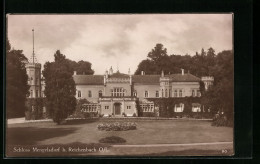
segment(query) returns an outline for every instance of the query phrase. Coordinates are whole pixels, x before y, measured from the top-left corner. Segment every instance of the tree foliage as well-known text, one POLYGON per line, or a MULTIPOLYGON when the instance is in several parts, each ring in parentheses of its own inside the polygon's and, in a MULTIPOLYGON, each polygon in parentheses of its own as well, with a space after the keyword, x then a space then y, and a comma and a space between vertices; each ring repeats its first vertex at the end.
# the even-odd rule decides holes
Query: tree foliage
POLYGON ((167 53, 167 49, 163 47, 163 45, 159 43, 148 53, 147 58, 148 59, 146 59, 140 62, 137 69, 135 73, 136 75, 141 74, 141 71, 143 71, 147 74, 160 74, 162 70, 163 70, 165 74, 181 73, 181 69, 183 69, 187 72, 188 71, 192 74, 193 74, 199 77, 211 75, 211 71, 212 67, 216 64, 215 60, 216 56, 215 51, 211 46, 206 52, 202 47, 201 53, 196 52, 195 56, 191 56, 187 54, 183 56, 184 55, 179 55, 175 54, 169 55, 167 53))
POLYGON ((25 114, 26 105, 25 107, 26 97, 27 93, 28 95, 29 86, 27 85, 27 81, 28 77, 26 73, 25 63, 27 59, 22 52, 22 50, 18 50, 12 49, 11 51, 11 46, 8 39, 7 38, 6 51, 6 106, 7 118, 19 117, 23 117, 25 114))
POLYGON ((69 60, 67 59, 66 59, 65 55, 61 54, 59 50, 58 49, 54 55, 55 61, 50 63, 50 62, 45 63, 43 72, 43 76, 45 77, 46 86, 45 89, 45 93, 47 101, 47 106, 53 119, 53 121, 59 124, 62 120, 66 118, 75 111, 76 104, 76 100, 75 96, 76 92, 75 83, 72 77, 73 73, 73 68, 69 60))
POLYGON ((78 75, 82 75, 84 74, 88 75, 92 75, 94 74, 94 70, 91 68, 92 64, 90 62, 81 60, 82 61, 77 62, 70 60, 68 60, 70 64, 74 71, 76 71, 78 75))
POLYGON ((216 57, 216 61, 215 59, 216 65, 211 69, 211 73, 214 77, 214 84, 213 86, 209 88, 209 90, 202 95, 202 102, 207 105, 207 106, 212 108, 212 110, 219 111, 226 113, 226 114, 229 119, 233 118, 234 98, 234 67, 233 52, 231 51, 221 51, 216 57))

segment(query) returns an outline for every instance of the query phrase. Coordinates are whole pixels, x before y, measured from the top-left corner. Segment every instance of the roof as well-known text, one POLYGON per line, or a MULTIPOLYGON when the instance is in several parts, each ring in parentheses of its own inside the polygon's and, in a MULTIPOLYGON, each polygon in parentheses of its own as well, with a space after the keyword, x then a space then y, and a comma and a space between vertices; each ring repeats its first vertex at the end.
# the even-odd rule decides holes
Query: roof
MULTIPOLYGON (((73 78, 76 84, 81 85, 79 84, 86 85, 103 85, 104 79, 104 75, 73 75, 73 78)), ((161 75, 134 75, 133 74, 132 79, 134 83, 149 84, 159 84, 159 82, 161 75)), ((201 79, 191 74, 183 74, 185 75, 179 74, 172 74, 170 75, 165 75, 165 77, 170 77, 172 82, 199 82, 200 80, 201 79)), ((127 78, 130 76, 128 75, 117 72, 109 76, 109 77, 114 78, 127 78)))
POLYGON ((197 82, 201 81, 201 79, 193 75, 188 73, 189 74, 183 74, 185 75, 179 74, 173 74, 169 75, 171 78, 172 82, 197 82))
POLYGON ((104 77, 103 75, 73 75, 73 80, 74 78, 75 84, 81 85, 79 84, 88 85, 103 85, 104 79, 103 81, 104 77))
POLYGON ((111 75, 109 75, 109 78, 129 78, 129 75, 120 73, 118 70, 117 72, 111 75))
POLYGON ((146 83, 144 84, 151 83, 159 83, 160 75, 133 75, 132 78, 133 78, 133 82, 136 83, 146 83))

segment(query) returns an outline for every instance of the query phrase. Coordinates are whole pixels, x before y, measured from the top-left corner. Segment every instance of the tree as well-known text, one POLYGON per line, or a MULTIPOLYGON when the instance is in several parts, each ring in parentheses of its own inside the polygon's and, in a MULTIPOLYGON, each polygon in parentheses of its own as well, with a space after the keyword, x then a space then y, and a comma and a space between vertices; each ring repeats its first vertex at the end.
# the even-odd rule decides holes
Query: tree
POLYGON ((62 120, 66 118, 75 111, 76 104, 76 100, 75 96, 76 92, 75 83, 72 76, 73 74, 73 69, 68 59, 66 59, 65 55, 61 54, 59 50, 58 49, 54 55, 55 61, 50 63, 50 62, 45 63, 43 72, 43 76, 45 77, 46 86, 45 91, 45 93, 47 101, 47 106, 49 110, 54 122, 58 124, 60 124, 62 120))
POLYGON ((220 111, 226 113, 227 117, 230 119, 234 118, 233 117, 233 110, 234 106, 233 102, 234 94, 234 82, 233 78, 234 74, 233 65, 234 67, 233 58, 233 52, 229 50, 230 51, 223 51, 218 54, 216 58, 216 65, 212 68, 210 73, 214 76, 214 86, 210 87, 208 91, 203 94, 202 99, 203 103, 207 105, 208 106, 212 107, 212 109, 216 111, 220 111))
POLYGON ((135 73, 136 75, 141 74, 141 70, 142 71, 146 72, 144 73, 148 75, 151 74, 155 74, 157 73, 157 69, 156 66, 153 61, 147 59, 142 61, 139 63, 139 64, 137 69, 135 73))
POLYGON ((147 74, 160 74, 162 70, 166 73, 168 73, 170 68, 169 66, 170 62, 169 61, 169 57, 167 54, 167 49, 163 47, 163 45, 159 43, 158 43, 147 55, 148 59, 141 61, 141 62, 138 66, 137 70, 136 70, 135 74, 140 74, 142 70, 143 71, 147 74))
POLYGON ((152 60, 156 62, 161 60, 164 56, 167 56, 167 50, 168 49, 164 48, 162 44, 158 43, 154 48, 155 49, 153 49, 148 53, 148 57, 152 60))
POLYGON ((92 64, 90 62, 81 60, 82 61, 77 62, 70 60, 68 60, 70 64, 74 71, 76 71, 78 75, 82 75, 84 74, 88 75, 92 75, 94 74, 94 70, 92 69, 91 68, 92 64))
POLYGON ((77 72, 77 74, 83 74, 92 75, 94 74, 94 70, 91 69, 91 65, 93 65, 89 62, 81 60, 81 61, 78 62, 77 65, 75 69, 77 72))
POLYGON ((22 50, 16 50, 12 49, 11 51, 11 46, 8 39, 7 38, 6 51, 6 106, 7 118, 19 117, 23 117, 25 115, 25 111, 26 107, 25 104, 26 100, 26 96, 28 93, 29 87, 27 83, 28 77, 26 73, 25 63, 27 59, 22 52, 22 50))

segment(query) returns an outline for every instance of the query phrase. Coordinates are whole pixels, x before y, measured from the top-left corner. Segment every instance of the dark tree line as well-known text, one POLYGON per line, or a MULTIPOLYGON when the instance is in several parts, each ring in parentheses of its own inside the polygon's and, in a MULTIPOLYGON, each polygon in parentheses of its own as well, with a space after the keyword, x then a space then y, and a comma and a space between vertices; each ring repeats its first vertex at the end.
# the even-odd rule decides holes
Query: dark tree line
POLYGON ((8 39, 7 38, 6 51, 6 108, 7 118, 22 117, 24 117, 25 113, 26 105, 25 107, 26 95, 28 94, 29 86, 27 85, 27 81, 28 77, 26 73, 25 63, 27 62, 27 58, 23 54, 22 50, 18 50, 12 49, 8 39))
POLYGON ((88 75, 92 75, 94 74, 94 70, 91 68, 92 64, 90 62, 81 60, 82 61, 77 62, 67 59, 73 69, 73 70, 77 72, 77 75, 84 75, 82 74, 88 75))
POLYGON ((233 51, 229 50, 230 51, 223 51, 218 54, 215 59, 216 64, 211 68, 211 74, 214 78, 214 85, 210 87, 208 91, 203 93, 202 96, 202 103, 206 105, 208 107, 212 108, 212 110, 216 112, 217 111, 224 112, 227 116, 229 119, 233 119, 234 101, 234 68, 233 51))
POLYGON ((181 56, 183 55, 174 55, 176 54, 168 55, 167 53, 167 49, 162 46, 164 45, 160 44, 156 44, 156 46, 149 52, 147 56, 148 58, 145 60, 141 61, 135 73, 137 76, 137 74, 141 74, 141 71, 143 71, 147 74, 160 74, 162 70, 163 70, 165 74, 181 73, 181 69, 185 69, 186 73, 188 70, 190 73, 195 75, 199 77, 203 76, 207 76, 211 74, 211 70, 215 65, 215 58, 216 56, 215 51, 213 48, 209 48, 207 52, 203 49, 202 49, 200 53, 196 52, 197 53, 193 56, 188 55, 181 56))

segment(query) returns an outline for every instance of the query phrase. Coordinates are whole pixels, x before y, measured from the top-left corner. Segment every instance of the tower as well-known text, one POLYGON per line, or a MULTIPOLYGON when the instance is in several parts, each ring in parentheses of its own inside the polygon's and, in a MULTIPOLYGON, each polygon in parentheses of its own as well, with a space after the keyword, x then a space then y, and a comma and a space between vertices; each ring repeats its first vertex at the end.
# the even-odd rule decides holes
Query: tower
POLYGON ((28 77, 28 84, 30 87, 29 91, 30 93, 28 97, 29 98, 37 98, 41 97, 41 64, 37 62, 34 50, 34 29, 32 29, 33 41, 33 49, 32 56, 30 60, 26 65, 26 70, 28 77))

